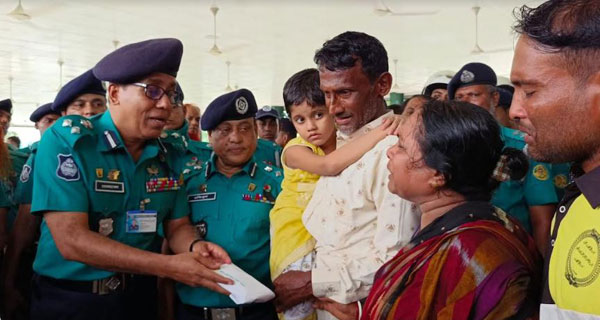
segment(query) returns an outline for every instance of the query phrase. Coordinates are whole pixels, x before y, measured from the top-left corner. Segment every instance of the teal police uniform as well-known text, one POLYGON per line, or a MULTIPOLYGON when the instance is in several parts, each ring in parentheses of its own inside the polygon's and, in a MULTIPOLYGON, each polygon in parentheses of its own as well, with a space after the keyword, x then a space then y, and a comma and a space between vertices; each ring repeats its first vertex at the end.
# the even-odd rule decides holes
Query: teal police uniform
POLYGON ((30 154, 25 164, 22 169, 16 189, 15 194, 15 202, 18 204, 31 204, 32 200, 33 186, 33 176, 32 176, 35 158, 39 142, 34 142, 29 148, 30 154))
POLYGON ((282 149, 277 143, 259 138, 257 141, 257 147, 256 151, 254 155, 257 161, 267 165, 275 166, 280 168, 282 167, 281 162, 281 157, 282 149))
MULTIPOLYGON (((256 158, 256 149, 254 156, 246 155, 250 158, 244 163, 238 165, 239 171, 229 177, 221 173, 217 167, 219 154, 214 153, 208 161, 202 162, 196 154, 188 153, 184 159, 183 175, 186 182, 187 201, 190 207, 192 224, 196 226, 198 236, 219 245, 227 251, 233 263, 265 285, 272 288, 269 269, 270 241, 270 228, 269 213, 281 189, 282 175, 281 170, 273 165, 268 165, 256 158)), ((220 319, 224 316, 235 314, 235 319, 269 320, 277 318, 274 306, 271 302, 247 304, 240 307, 227 296, 201 288, 194 288, 178 282, 176 289, 181 302, 178 308, 177 316, 179 320, 198 319, 220 319)), ((210 132, 224 122, 253 118, 257 109, 253 94, 248 89, 241 89, 223 95, 212 101, 207 108, 202 118, 202 127, 210 132)), ((228 137, 216 142, 248 148, 253 147, 255 136, 251 130, 236 134, 243 135, 243 139, 232 141, 228 137)))
MULTIPOLYGON (((529 207, 541 205, 554 204, 558 202, 551 175, 551 165, 535 161, 530 158, 528 173, 522 181, 508 181, 502 182, 494 194, 492 200, 492 204, 502 209, 509 214, 519 220, 529 233, 533 232, 529 212, 529 207)), ((511 147, 519 150, 523 150, 525 146, 522 132, 506 127, 502 127, 501 132, 505 147, 511 147)))
MULTIPOLYGON (((281 189, 282 176, 280 168, 263 164, 253 158, 237 173, 229 178, 216 170, 216 155, 209 161, 201 163, 189 157, 183 172, 186 182, 187 200, 190 206, 192 223, 202 230, 206 240, 218 244, 226 250, 235 264, 268 287, 272 287, 269 269, 270 241, 269 213, 281 189)), ((236 307, 235 303, 227 296, 201 288, 195 288, 179 283, 176 287, 181 301, 185 304, 201 307, 236 307)))
MULTIPOLYGON (((68 116, 60 118, 44 135, 37 152, 37 160, 35 164, 32 213, 41 213, 49 211, 88 212, 90 229, 122 243, 140 249, 159 252, 160 247, 156 240, 156 225, 166 219, 178 219, 188 214, 182 177, 171 165, 175 160, 170 158, 176 152, 170 152, 171 146, 155 140, 148 141, 139 160, 134 164, 113 122, 109 111, 89 119, 79 116, 68 116)), ((110 277, 114 272, 100 269, 74 261, 65 260, 58 250, 47 225, 43 222, 41 228, 41 236, 34 266, 35 273, 57 279, 82 280, 94 280, 110 277)))
POLYGON ((558 199, 561 200, 564 196, 565 192, 565 188, 572 182, 570 171, 571 167, 571 163, 560 163, 558 164, 552 164, 552 178, 555 188, 558 199))
POLYGON ((7 193, 6 189, 7 187, 4 181, 0 181, 0 208, 9 208, 14 204, 10 200, 7 193))

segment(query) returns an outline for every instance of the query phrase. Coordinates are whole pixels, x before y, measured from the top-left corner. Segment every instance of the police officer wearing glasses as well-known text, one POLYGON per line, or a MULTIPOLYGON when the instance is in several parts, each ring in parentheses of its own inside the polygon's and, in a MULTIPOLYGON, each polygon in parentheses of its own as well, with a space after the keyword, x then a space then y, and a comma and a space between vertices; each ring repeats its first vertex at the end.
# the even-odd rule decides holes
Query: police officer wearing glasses
POLYGON ((75 115, 61 117, 42 138, 37 157, 35 168, 32 213, 43 215, 40 240, 34 265, 34 283, 31 312, 31 319, 156 319, 156 276, 168 277, 192 286, 201 286, 227 294, 216 282, 233 283, 211 271, 230 261, 226 252, 217 245, 199 240, 189 221, 181 173, 174 163, 172 146, 158 141, 175 102, 175 81, 183 50, 182 43, 176 39, 154 39, 121 47, 105 57, 92 70, 97 79, 108 82, 107 93, 110 109, 103 114, 89 119, 75 115), (165 235, 175 255, 161 255, 156 229, 161 222, 164 226, 165 235))

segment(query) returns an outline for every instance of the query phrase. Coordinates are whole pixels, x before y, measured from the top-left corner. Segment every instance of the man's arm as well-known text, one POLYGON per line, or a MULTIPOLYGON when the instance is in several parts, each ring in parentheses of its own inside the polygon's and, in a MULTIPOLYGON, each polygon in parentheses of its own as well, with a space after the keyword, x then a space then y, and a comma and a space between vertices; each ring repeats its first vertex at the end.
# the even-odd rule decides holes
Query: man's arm
POLYGON ((23 268, 31 268, 31 265, 24 265, 24 256, 28 249, 33 250, 35 239, 35 235, 41 218, 34 216, 30 213, 31 204, 21 204, 8 241, 5 256, 3 262, 3 272, 2 277, 4 288, 4 311, 7 319, 13 319, 17 309, 26 307, 25 301, 22 294, 18 289, 25 287, 16 283, 19 277, 19 271, 23 268))
POLYGON ((289 271, 282 274, 273 281, 275 289, 274 289, 276 296, 275 304, 278 312, 282 312, 302 302, 313 299, 313 295, 311 279, 311 272, 293 271, 289 271))
POLYGON ((546 250, 548 243, 550 235, 550 230, 551 222, 556 208, 557 207, 553 204, 546 205, 530 206, 529 210, 532 227, 533 235, 534 240, 539 252, 544 256, 546 254, 546 250))
POLYGON ((191 252, 170 256, 158 254, 128 246, 101 235, 88 229, 88 215, 83 212, 45 212, 44 218, 51 233, 58 249, 65 259, 76 261, 98 268, 118 272, 150 274, 164 277, 168 277, 191 286, 201 286, 225 294, 229 294, 216 283, 233 283, 228 279, 220 276, 212 271, 221 265, 213 259, 204 257, 199 253, 191 252))

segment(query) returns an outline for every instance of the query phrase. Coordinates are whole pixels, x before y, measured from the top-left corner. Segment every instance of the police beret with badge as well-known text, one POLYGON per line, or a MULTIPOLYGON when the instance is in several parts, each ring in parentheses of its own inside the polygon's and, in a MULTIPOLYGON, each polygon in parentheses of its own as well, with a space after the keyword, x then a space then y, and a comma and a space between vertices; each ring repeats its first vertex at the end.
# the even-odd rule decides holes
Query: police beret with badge
POLYGON ((201 119, 201 126, 203 130, 214 130, 221 122, 232 120, 240 120, 254 117, 257 111, 257 107, 255 99, 251 91, 247 89, 241 89, 219 96, 208 105, 201 119))
POLYGON ((259 119, 267 117, 272 117, 278 119, 280 118, 280 116, 277 110, 276 110, 270 106, 263 106, 263 107, 259 109, 256 113, 255 119, 259 119))
POLYGON ((183 46, 180 40, 172 38, 163 38, 159 39, 153 39, 126 45, 117 49, 109 54, 99 61, 93 69, 94 74, 98 79, 112 83, 125 84, 136 82, 153 73, 162 73, 176 77, 179 69, 183 51, 183 46))
POLYGON ((454 99, 457 89, 464 87, 475 85, 487 85, 496 86, 497 82, 496 74, 491 67, 482 63, 474 62, 476 63, 469 63, 463 66, 453 77, 448 84, 448 96, 450 100, 454 99))
POLYGON ((11 99, 0 100, 0 110, 7 111, 5 112, 11 113, 12 109, 12 103, 11 99))
POLYGON ((101 81, 96 78, 91 69, 73 79, 63 86, 58 93, 52 105, 52 109, 57 112, 63 111, 75 100, 80 96, 84 94, 95 94, 105 96, 106 94, 106 90, 101 81))
POLYGON ((55 114, 60 116, 60 113, 56 112, 57 111, 52 110, 52 107, 53 103, 47 103, 39 107, 31 114, 29 119, 33 122, 37 122, 39 121, 45 116, 49 114, 55 114))

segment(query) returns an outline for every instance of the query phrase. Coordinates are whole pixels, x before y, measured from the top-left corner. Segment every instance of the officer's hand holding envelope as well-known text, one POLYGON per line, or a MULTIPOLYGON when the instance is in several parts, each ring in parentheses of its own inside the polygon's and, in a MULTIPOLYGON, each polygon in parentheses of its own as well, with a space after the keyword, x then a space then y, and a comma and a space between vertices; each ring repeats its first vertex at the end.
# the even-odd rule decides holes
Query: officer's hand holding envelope
POLYGON ((273 299, 275 295, 272 291, 250 275, 234 264, 223 264, 219 269, 214 272, 222 276, 234 280, 234 285, 219 283, 217 284, 231 293, 229 296, 236 304, 243 304, 267 302, 273 299))

